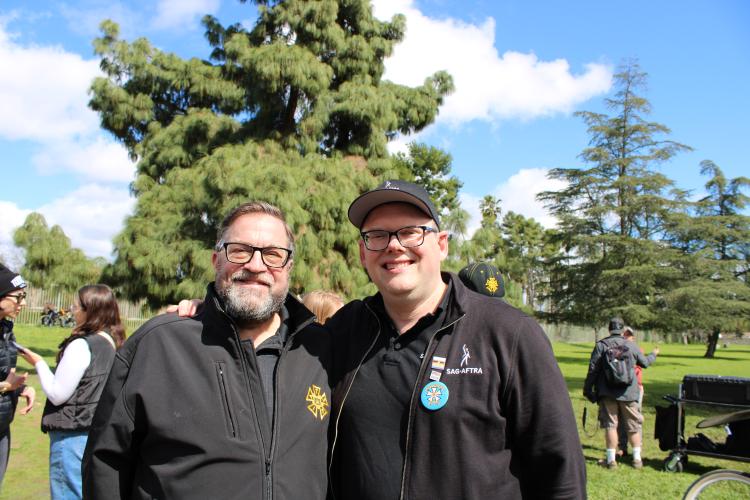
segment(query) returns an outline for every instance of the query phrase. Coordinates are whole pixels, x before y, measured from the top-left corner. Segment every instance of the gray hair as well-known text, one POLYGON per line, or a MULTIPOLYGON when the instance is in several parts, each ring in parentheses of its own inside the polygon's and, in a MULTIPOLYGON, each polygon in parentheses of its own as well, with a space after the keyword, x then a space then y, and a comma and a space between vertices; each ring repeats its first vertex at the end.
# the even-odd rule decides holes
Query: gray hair
POLYGON ((259 213, 269 215, 276 218, 282 222, 284 226, 288 241, 289 249, 294 253, 294 236, 282 210, 274 205, 263 201, 249 201, 238 206, 228 213, 220 224, 217 235, 216 250, 220 250, 224 242, 224 238, 225 234, 234 221, 243 215, 259 213))

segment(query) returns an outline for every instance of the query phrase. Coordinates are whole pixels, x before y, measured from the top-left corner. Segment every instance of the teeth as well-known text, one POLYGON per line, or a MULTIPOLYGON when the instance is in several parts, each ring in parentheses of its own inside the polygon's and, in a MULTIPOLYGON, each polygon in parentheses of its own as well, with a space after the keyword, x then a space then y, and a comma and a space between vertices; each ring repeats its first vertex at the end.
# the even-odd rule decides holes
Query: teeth
POLYGON ((395 269, 407 267, 409 264, 409 262, 397 262, 395 263, 387 263, 386 265, 386 269, 390 270, 395 269))

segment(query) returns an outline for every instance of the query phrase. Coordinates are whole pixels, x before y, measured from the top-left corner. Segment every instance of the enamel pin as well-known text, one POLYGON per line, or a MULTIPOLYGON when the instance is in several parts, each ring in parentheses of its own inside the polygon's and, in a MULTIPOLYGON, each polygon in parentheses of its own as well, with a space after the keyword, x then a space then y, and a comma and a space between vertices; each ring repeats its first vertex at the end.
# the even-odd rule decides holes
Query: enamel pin
POLYGON ((433 381, 424 386, 421 395, 421 401, 424 407, 429 410, 437 410, 442 408, 447 402, 449 398, 449 389, 443 382, 433 381))

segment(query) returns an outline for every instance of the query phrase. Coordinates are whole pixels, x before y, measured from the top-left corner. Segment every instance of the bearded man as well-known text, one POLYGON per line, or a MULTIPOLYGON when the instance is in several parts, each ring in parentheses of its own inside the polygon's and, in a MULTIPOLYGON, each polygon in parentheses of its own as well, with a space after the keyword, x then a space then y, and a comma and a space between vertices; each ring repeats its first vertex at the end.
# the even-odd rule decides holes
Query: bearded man
POLYGON ((83 460, 84 498, 224 498, 324 499, 326 495, 326 461, 330 387, 328 371, 331 348, 329 335, 313 322, 315 317, 288 292, 294 245, 292 233, 280 209, 264 202, 249 202, 232 210, 221 224, 212 258, 216 281, 208 285, 203 309, 190 319, 169 314, 156 317, 139 328, 119 351, 96 412, 83 460))

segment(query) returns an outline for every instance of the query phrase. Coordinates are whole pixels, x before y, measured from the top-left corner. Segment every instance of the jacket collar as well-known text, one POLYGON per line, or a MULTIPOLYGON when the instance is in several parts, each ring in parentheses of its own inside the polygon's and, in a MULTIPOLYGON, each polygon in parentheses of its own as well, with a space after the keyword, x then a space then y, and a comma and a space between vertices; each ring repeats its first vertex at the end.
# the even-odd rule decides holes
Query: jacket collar
MULTIPOLYGON (((456 274, 447 272, 441 272, 441 277, 445 283, 452 283, 452 287, 449 287, 450 296, 447 304, 447 309, 444 323, 448 324, 453 322, 464 316, 468 306, 469 290, 461 281, 456 274)), ((383 303, 382 293, 378 292, 377 294, 366 298, 363 301, 374 314, 378 307, 376 304, 383 303)))
MULTIPOLYGON (((214 286, 214 282, 207 284, 207 289, 202 308, 197 314, 195 319, 202 321, 205 325, 209 325, 217 327, 228 335, 236 326, 233 320, 225 312, 222 299, 218 295, 214 286)), ((292 294, 287 294, 284 304, 289 314, 288 329, 288 335, 290 339, 295 334, 313 322, 315 318, 313 314, 298 300, 292 294)))

